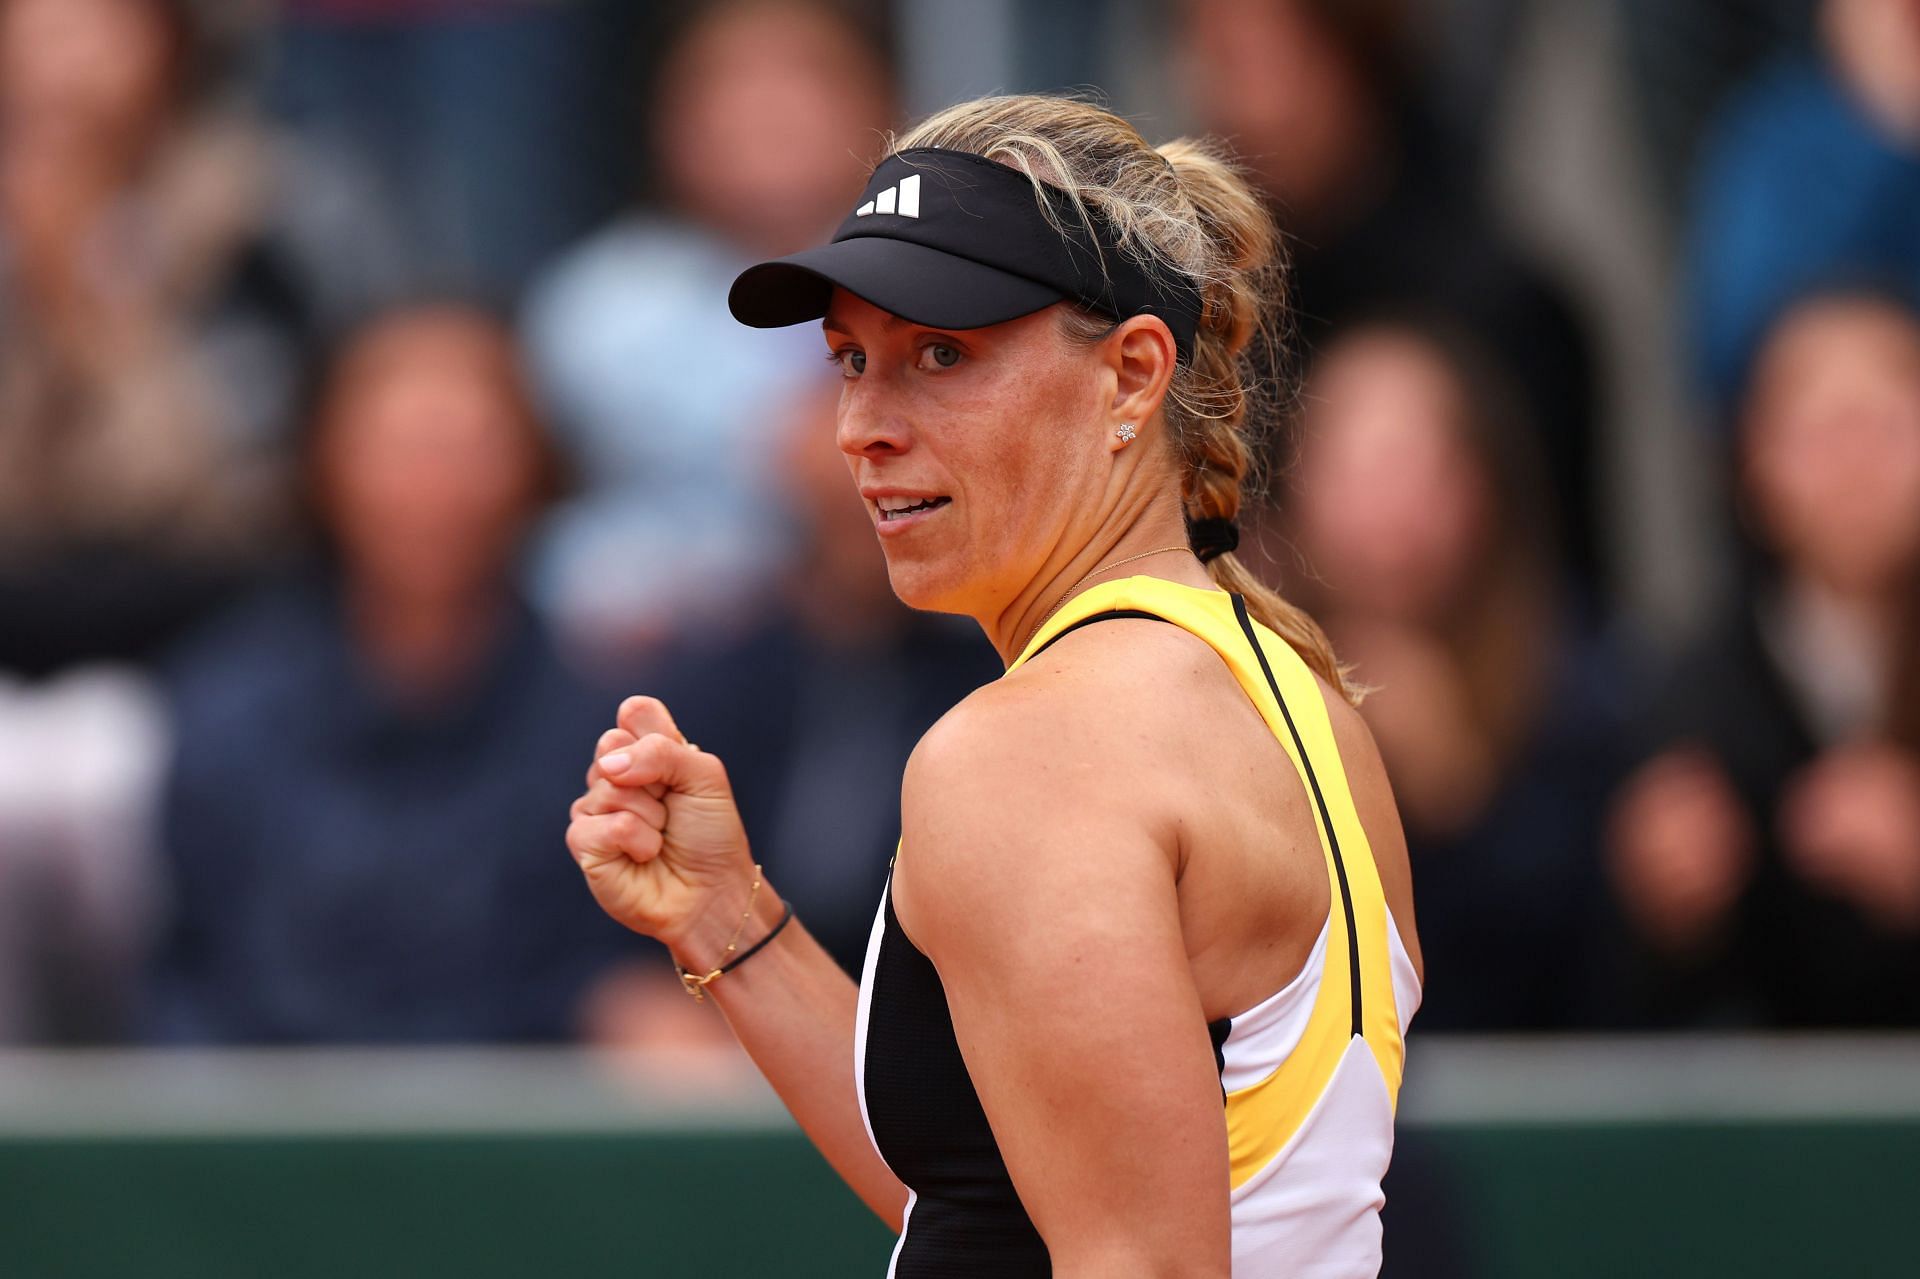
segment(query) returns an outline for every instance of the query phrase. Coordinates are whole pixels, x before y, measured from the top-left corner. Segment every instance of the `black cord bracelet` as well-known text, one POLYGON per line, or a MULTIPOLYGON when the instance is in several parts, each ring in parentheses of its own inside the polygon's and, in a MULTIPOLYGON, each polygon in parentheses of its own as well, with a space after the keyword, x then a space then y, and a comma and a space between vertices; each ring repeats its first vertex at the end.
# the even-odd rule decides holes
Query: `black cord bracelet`
POLYGON ((736 969, 773 941, 793 918, 794 912, 791 900, 783 904, 783 913, 773 928, 759 941, 724 964, 703 976, 694 974, 676 964, 675 968, 684 988, 698 1001, 703 1001, 705 987, 719 977, 736 969))
POLYGON ((765 937, 716 970, 716 974, 724 974, 735 969, 752 957, 776 938, 793 917, 794 913, 792 903, 788 901, 783 904, 783 912, 776 924, 765 937))

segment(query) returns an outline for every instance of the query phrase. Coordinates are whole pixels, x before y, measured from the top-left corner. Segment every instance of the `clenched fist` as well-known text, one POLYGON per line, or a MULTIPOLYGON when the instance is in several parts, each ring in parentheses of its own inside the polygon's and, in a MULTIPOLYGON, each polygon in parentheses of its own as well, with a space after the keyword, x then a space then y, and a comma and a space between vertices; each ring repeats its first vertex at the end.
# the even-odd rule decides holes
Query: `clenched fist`
POLYGON ((638 695, 621 703, 617 726, 599 738, 585 792, 571 807, 567 843, 597 901, 616 921, 666 944, 687 967, 699 968, 721 950, 742 917, 756 872, 723 763, 686 741, 661 701, 638 695))

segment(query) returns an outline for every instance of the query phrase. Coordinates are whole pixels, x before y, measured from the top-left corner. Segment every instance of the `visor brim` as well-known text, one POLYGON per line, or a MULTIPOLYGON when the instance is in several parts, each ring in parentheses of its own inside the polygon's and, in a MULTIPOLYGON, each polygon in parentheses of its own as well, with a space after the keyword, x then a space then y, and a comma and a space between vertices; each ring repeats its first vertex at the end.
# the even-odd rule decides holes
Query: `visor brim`
POLYGON ((1051 286, 918 243, 876 236, 857 236, 750 267, 736 278, 729 292, 728 305, 735 318, 749 327, 776 328, 820 319, 827 313, 835 286, 911 323, 942 329, 978 329, 1028 315, 1063 299, 1065 295, 1051 286))

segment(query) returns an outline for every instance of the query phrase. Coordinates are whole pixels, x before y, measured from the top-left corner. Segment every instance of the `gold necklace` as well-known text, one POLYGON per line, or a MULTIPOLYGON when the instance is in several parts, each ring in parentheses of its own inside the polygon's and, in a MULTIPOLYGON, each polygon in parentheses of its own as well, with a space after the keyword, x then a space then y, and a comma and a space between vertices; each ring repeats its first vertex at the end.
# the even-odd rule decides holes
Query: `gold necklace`
POLYGON ((1081 586, 1098 574, 1112 568, 1158 554, 1190 551, 1190 546, 1180 545, 1145 551, 1100 565, 1077 580, 1043 618, 1033 633, 1037 635, 1060 609, 1077 593, 1081 586))

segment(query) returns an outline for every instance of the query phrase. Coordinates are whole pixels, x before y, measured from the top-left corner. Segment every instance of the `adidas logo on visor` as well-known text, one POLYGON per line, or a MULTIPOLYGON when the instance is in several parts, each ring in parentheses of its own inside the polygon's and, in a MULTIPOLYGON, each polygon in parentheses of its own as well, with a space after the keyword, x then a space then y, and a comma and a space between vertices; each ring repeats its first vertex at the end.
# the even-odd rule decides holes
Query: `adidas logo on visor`
POLYGON ((903 178, 896 186, 891 186, 877 193, 874 199, 862 204, 856 211, 856 216, 864 217, 876 214, 892 214, 916 219, 920 217, 919 206, 921 175, 914 174, 903 178))

